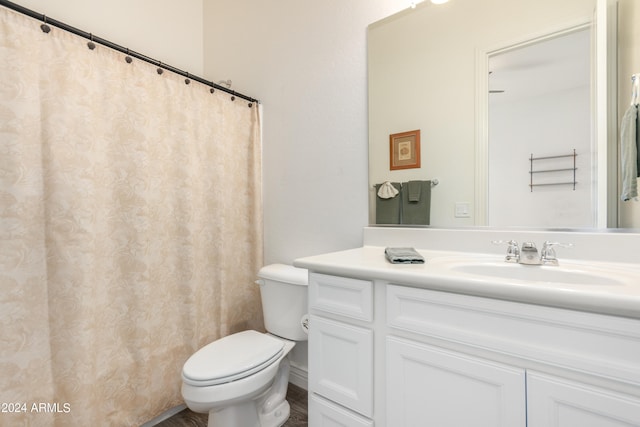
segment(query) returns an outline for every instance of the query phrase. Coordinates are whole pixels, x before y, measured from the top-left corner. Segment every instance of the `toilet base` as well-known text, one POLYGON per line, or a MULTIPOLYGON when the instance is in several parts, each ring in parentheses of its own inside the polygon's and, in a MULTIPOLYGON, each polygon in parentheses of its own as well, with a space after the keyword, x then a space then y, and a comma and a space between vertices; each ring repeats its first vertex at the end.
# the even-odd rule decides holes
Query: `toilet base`
POLYGON ((234 426, 261 427, 254 401, 247 402, 235 405, 218 410, 209 412, 208 423, 208 427, 234 426))
POLYGON ((265 397, 258 400, 257 405, 261 427, 279 427, 283 425, 289 417, 290 413, 290 406, 286 399, 290 369, 290 364, 288 356, 281 361, 278 373, 271 388, 265 397))
POLYGON ((271 413, 259 415, 254 401, 228 407, 217 411, 210 411, 208 419, 208 427, 234 426, 251 427, 281 427, 288 420, 290 413, 290 406, 286 400, 278 405, 271 413))
POLYGON ((290 415, 290 404, 285 400, 269 414, 263 414, 259 417, 261 422, 260 427, 280 427, 284 425, 288 419, 290 415))
POLYGON ((209 412, 208 423, 208 427, 280 427, 288 420, 290 413, 290 406, 286 399, 290 366, 289 360, 286 356, 280 363, 277 374, 271 387, 265 392, 263 396, 246 401, 237 403, 221 408, 217 408, 209 412))

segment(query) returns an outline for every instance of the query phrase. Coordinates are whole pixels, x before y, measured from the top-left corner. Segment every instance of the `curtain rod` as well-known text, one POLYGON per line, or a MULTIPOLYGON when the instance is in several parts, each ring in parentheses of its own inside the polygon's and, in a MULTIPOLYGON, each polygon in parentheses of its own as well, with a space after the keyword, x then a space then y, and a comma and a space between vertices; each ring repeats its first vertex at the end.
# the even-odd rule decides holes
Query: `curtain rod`
POLYGON ((216 89, 244 99, 250 102, 249 107, 254 102, 259 104, 259 100, 253 98, 217 84, 212 81, 208 81, 203 78, 194 75, 129 49, 116 44, 108 40, 96 36, 76 28, 57 20, 53 19, 17 4, 6 0, 0 0, 0 5, 41 21, 45 24, 51 25, 89 40, 143 61, 157 66, 161 68, 201 83, 216 89))

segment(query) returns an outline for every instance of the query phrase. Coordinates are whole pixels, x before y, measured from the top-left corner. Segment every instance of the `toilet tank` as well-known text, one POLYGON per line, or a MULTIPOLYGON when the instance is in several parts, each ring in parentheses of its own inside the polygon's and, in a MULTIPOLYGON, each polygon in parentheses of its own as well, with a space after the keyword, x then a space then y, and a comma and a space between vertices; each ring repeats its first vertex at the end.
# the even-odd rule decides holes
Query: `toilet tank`
POLYGON ((295 341, 307 341, 307 334, 302 326, 303 318, 307 316, 308 308, 307 296, 308 292, 308 270, 283 264, 272 264, 264 267, 258 273, 262 304, 265 328, 269 332, 283 338, 295 341))

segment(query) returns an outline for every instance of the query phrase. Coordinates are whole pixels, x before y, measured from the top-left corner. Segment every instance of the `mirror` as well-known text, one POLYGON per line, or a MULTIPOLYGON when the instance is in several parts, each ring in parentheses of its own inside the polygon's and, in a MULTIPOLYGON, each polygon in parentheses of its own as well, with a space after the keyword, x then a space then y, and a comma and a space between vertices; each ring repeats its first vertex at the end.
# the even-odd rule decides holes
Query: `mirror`
MULTIPOLYGON (((368 30, 370 223, 375 225, 379 199, 375 185, 388 181, 407 184, 411 181, 431 181, 429 225, 437 226, 514 226, 555 228, 616 227, 618 222, 617 167, 616 46, 609 43, 616 30, 616 0, 540 0, 536 2, 521 0, 451 0, 442 6, 425 2, 370 25, 368 30), (506 162, 518 165, 518 178, 505 178, 510 181, 520 180, 519 197, 554 197, 555 204, 531 204, 532 215, 510 215, 508 203, 496 209, 504 216, 491 214, 490 201, 497 195, 508 201, 514 198, 492 184, 503 168, 491 163, 491 138, 501 131, 491 128, 490 103, 497 88, 489 87, 491 63, 523 46, 543 46, 542 41, 561 40, 562 36, 578 34, 587 31, 589 55, 589 120, 580 131, 581 137, 589 139, 586 148, 577 148, 576 167, 571 162, 567 167, 587 173, 578 179, 576 188, 586 189, 590 213, 577 219, 570 213, 574 206, 572 199, 578 194, 571 186, 531 187, 531 157, 543 158, 572 152, 572 143, 556 152, 533 139, 525 150, 526 156, 507 158, 506 162), (391 135, 420 129, 420 167, 390 170, 391 135), (566 211, 560 211, 558 205, 572 208, 566 211)), ((558 166, 534 159, 534 167, 565 170, 565 165, 558 166)), ((521 135, 529 134, 525 120, 520 126, 521 135)), ((620 226, 638 227, 632 220, 620 226)))

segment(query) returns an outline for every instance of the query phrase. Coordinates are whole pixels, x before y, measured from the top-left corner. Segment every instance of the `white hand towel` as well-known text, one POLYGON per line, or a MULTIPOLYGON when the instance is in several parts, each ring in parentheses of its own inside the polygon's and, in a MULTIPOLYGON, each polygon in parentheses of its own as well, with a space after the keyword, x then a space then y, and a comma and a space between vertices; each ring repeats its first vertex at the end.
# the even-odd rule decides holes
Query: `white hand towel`
POLYGON ((397 189, 388 181, 387 181, 380 185, 379 189, 377 193, 378 197, 382 198, 383 199, 389 199, 394 197, 399 193, 397 189))
POLYGON ((637 170, 637 148, 636 141, 638 129, 636 130, 638 113, 638 105, 631 105, 627 110, 622 118, 620 135, 621 141, 621 178, 622 184, 621 201, 627 201, 638 197, 637 184, 638 171, 637 170))

